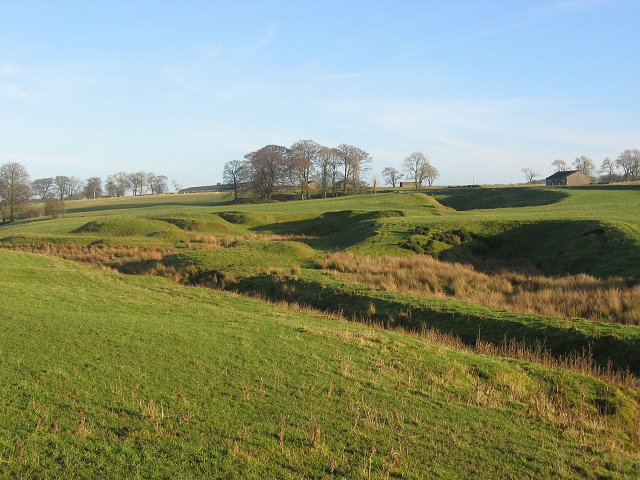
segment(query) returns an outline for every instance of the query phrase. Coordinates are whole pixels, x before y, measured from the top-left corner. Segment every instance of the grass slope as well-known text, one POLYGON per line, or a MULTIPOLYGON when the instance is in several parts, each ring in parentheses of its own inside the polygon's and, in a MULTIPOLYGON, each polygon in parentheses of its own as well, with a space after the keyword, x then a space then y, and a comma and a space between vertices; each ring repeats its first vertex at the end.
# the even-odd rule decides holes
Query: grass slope
POLYGON ((417 331, 428 328, 457 336, 467 343, 472 344, 480 337, 484 341, 499 345, 506 339, 513 339, 533 347, 537 344, 542 344, 555 355, 563 355, 590 350, 595 360, 605 367, 610 362, 615 367, 622 370, 629 369, 636 373, 640 372, 640 327, 636 325, 627 325, 578 319, 563 319, 540 315, 519 313, 475 305, 451 299, 428 298, 421 295, 382 291, 359 283, 344 280, 312 270, 304 270, 295 275, 272 274, 246 278, 230 288, 278 299, 296 302, 329 311, 342 311, 346 316, 374 322, 390 327, 399 327, 417 331))
POLYGON ((176 286, 160 278, 113 275, 54 258, 0 250, 0 295, 4 298, 0 310, 0 473, 11 478, 331 478, 405 477, 410 478, 632 478, 640 468, 637 446, 638 403, 635 395, 593 378, 531 364, 462 353, 416 338, 300 312, 287 311, 228 293, 176 286))

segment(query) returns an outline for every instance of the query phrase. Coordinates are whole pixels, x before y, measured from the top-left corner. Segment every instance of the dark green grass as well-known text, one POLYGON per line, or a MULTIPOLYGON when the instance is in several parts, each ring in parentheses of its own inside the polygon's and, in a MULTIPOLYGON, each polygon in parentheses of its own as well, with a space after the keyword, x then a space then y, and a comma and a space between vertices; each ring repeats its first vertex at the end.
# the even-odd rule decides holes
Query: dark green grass
POLYGON ((433 225, 428 223, 417 224, 398 242, 404 248, 448 260, 475 264, 481 268, 487 260, 499 260, 507 268, 525 269, 532 266, 546 275, 561 275, 585 273, 600 277, 618 277, 637 278, 640 273, 640 238, 636 229, 632 226, 615 222, 580 220, 557 220, 533 222, 470 222, 433 225))
POLYGON ((469 210, 505 208, 514 208, 547 205, 555 203, 566 198, 570 195, 561 189, 551 189, 536 187, 503 187, 499 188, 461 189, 435 189, 428 192, 443 205, 460 211, 469 210))
POLYGON ((108 274, 53 258, 0 251, 0 294, 4 300, 0 305, 0 474, 8 478, 329 478, 333 462, 335 477, 348 478, 552 478, 633 478, 640 467, 636 444, 628 437, 637 425, 636 397, 598 379, 532 364, 462 353, 423 340, 305 313, 287 311, 223 292, 177 286, 156 277, 130 277, 108 274), (283 426, 283 447, 278 446, 279 425, 283 426), (563 406, 557 415, 551 405, 563 406), (312 442, 314 427, 319 439, 312 442))
POLYGON ((301 242, 283 241, 241 240, 228 247, 209 250, 194 250, 186 249, 163 260, 165 266, 181 269, 192 267, 199 273, 211 271, 241 277, 251 276, 275 268, 293 268, 308 264, 316 255, 315 251, 307 245, 301 242))

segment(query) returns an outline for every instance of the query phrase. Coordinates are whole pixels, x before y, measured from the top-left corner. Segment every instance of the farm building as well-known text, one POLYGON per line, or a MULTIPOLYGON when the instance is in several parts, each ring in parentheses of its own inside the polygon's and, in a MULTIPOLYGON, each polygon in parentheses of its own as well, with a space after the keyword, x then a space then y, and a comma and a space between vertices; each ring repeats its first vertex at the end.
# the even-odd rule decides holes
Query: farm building
POLYGON ((578 185, 582 185, 589 184, 593 181, 590 177, 584 174, 577 170, 573 170, 569 171, 563 171, 557 172, 550 176, 545 179, 547 186, 557 186, 578 185))
POLYGON ((400 188, 409 188, 413 189, 420 188, 423 186, 419 183, 415 182, 400 182, 399 184, 400 188))

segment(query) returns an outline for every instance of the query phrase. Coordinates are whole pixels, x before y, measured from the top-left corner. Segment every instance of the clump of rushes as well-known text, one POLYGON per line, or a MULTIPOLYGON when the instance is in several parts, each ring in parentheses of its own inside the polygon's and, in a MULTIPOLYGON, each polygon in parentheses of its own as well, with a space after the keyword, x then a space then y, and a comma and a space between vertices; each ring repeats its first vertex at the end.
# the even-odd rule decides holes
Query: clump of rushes
POLYGON ((317 265, 326 271, 345 275, 347 278, 391 291, 412 292, 438 298, 452 298, 484 306, 565 318, 579 318, 636 325, 640 324, 640 284, 620 278, 599 279, 585 274, 554 277, 507 272, 488 274, 476 271, 472 266, 441 261, 430 256, 394 256, 379 257, 357 256, 350 253, 334 253, 317 261, 317 265))

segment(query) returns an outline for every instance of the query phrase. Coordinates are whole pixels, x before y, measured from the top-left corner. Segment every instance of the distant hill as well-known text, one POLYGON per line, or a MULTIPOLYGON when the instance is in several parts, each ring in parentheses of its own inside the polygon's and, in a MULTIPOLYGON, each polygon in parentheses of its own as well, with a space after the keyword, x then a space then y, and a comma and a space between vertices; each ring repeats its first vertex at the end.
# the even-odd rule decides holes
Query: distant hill
POLYGON ((233 190, 233 184, 217 184, 215 185, 200 186, 190 187, 186 188, 179 191, 178 193, 192 193, 215 192, 224 192, 233 190))

